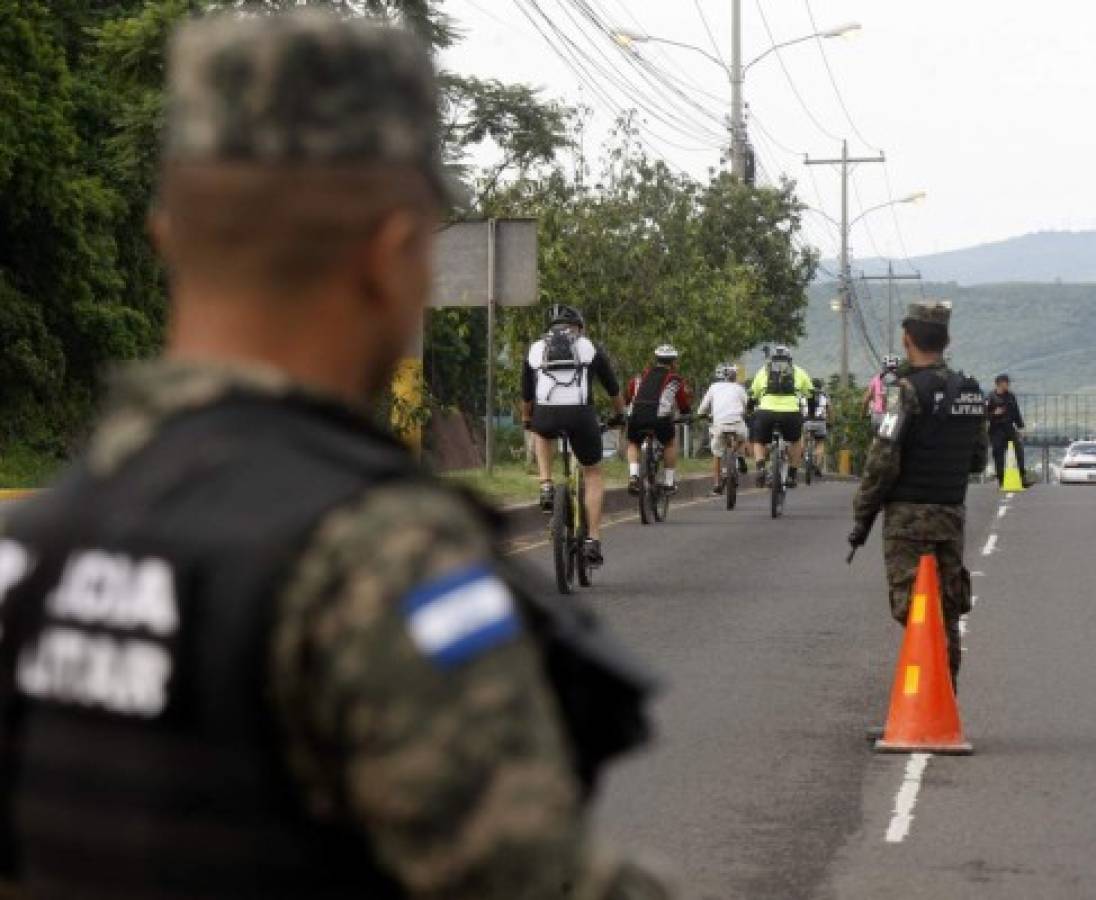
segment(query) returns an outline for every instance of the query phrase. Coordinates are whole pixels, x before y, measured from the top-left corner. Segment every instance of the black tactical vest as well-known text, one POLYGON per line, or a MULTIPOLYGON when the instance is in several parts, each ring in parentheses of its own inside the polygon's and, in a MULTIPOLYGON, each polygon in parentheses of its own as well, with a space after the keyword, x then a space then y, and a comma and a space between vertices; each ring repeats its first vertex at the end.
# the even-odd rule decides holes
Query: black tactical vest
POLYGON ((892 501, 931 504, 960 505, 964 503, 978 435, 985 426, 985 402, 977 381, 962 374, 938 369, 921 369, 906 378, 917 392, 921 413, 908 422, 903 436, 900 476, 886 499, 892 501))
POLYGON ((323 514, 358 497, 377 481, 405 474, 412 468, 404 453, 346 413, 241 395, 218 406, 179 415, 113 477, 95 479, 79 466, 55 488, 13 516, 5 535, 8 557, 23 547, 38 564, 6 600, 0 659, 5 671, 4 726, 11 836, 10 863, 33 897, 399 897, 347 824, 318 825, 302 811, 278 749, 283 745, 269 702, 269 628, 283 579, 323 514), (14 672, 13 641, 23 646, 14 672))
MULTIPOLYGON (((56 487, 11 515, 0 540, 0 801, 0 852, 3 868, 36 898, 379 898, 402 895, 374 863, 366 841, 335 809, 324 826, 303 810, 279 750, 283 745, 269 695, 269 644, 274 613, 286 578, 321 517, 386 480, 426 478, 399 446, 343 408, 306 400, 241 393, 217 405, 177 415, 114 475, 96 479, 80 464, 56 487), (20 579, 20 560, 31 567, 20 579)), ((540 648, 582 782, 591 787, 603 762, 647 738, 645 699, 654 686, 649 676, 578 607, 541 600, 500 556, 496 564, 513 589, 540 648)), ((480 509, 485 527, 499 533, 490 511, 480 509)), ((332 771, 337 770, 339 749, 331 746, 332 771)))

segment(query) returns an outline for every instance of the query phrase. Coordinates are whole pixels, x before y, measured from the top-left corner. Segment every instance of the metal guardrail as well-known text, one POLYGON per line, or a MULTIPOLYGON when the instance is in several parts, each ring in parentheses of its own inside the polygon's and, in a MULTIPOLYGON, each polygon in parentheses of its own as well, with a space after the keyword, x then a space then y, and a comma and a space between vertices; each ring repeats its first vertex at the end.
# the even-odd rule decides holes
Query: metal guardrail
POLYGON ((1074 441, 1096 437, 1096 394, 1016 394, 1026 426, 1024 440, 1025 446, 1040 447, 1054 447, 1065 446, 1074 441))

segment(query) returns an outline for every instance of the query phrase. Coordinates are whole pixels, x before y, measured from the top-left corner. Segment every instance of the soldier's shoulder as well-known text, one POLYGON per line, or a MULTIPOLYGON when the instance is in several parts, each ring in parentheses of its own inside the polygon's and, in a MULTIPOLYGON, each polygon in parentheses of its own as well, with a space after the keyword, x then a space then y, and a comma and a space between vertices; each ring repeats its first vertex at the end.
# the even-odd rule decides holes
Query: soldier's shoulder
POLYGON ((487 518, 470 499, 434 480, 425 477, 394 481, 370 489, 366 493, 331 510, 319 520, 300 557, 296 572, 295 589, 304 601, 324 593, 324 586, 365 577, 376 589, 378 597, 395 598, 415 585, 450 569, 489 560, 495 550, 495 536, 487 518))

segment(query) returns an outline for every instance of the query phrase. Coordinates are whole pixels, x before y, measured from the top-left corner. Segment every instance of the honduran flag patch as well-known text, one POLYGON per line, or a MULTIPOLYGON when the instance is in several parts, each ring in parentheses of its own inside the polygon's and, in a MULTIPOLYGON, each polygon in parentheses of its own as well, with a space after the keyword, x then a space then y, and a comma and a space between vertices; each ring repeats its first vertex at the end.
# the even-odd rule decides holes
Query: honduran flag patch
POLYGON ((476 565, 450 574, 421 586, 403 600, 403 608, 412 640, 423 655, 446 669, 469 661, 498 646, 511 640, 521 632, 521 625, 511 592, 504 582, 485 565, 476 565))

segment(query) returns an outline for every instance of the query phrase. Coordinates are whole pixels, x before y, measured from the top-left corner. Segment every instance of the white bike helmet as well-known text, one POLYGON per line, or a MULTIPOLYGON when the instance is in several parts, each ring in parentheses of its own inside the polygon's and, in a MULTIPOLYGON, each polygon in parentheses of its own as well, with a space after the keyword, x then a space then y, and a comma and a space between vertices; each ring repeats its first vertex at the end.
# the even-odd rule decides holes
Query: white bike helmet
POLYGON ((785 345, 777 345, 772 352, 772 357, 775 359, 791 359, 792 355, 790 349, 785 345))
POLYGON ((654 355, 657 360, 662 361, 675 361, 679 355, 678 351, 671 344, 661 344, 655 350, 654 355))
POLYGON ((897 368, 900 362, 899 356, 894 355, 888 355, 883 357, 883 368, 886 370, 892 370, 897 368))

